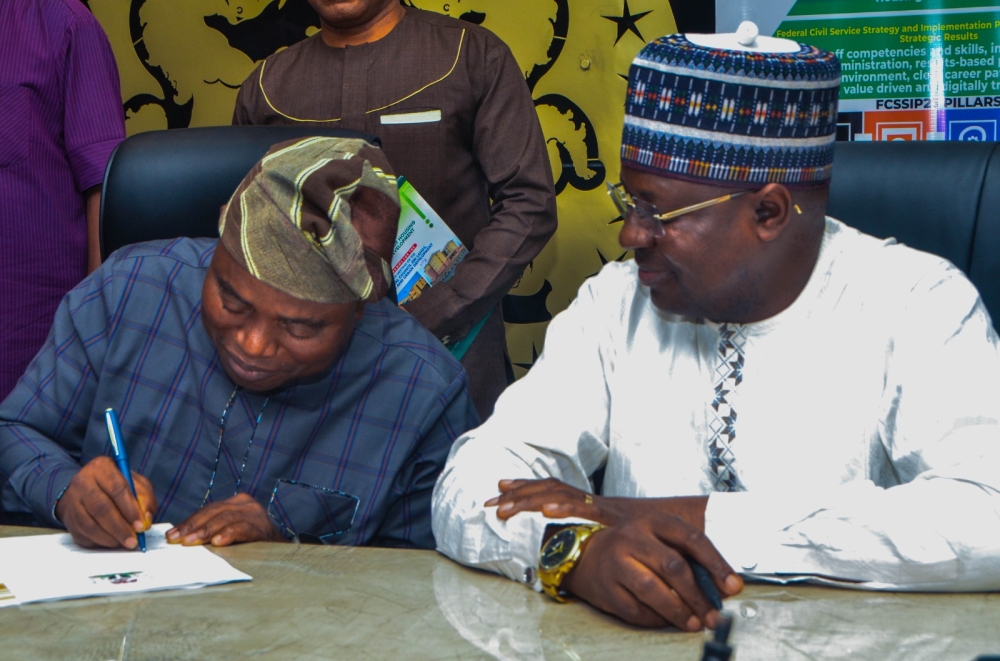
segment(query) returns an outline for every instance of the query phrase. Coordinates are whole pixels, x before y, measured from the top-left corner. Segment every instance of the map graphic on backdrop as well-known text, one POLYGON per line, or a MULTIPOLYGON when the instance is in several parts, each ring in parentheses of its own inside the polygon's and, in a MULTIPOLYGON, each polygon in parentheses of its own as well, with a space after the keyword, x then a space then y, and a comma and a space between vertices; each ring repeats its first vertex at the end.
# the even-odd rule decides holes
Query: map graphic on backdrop
MULTIPOLYGON (((547 321, 570 303, 581 283, 609 261, 628 258, 617 243, 619 219, 602 186, 608 178, 616 182, 627 75, 631 60, 647 41, 677 30, 671 5, 663 0, 404 0, 404 4, 445 14, 486 27, 506 41, 520 65, 533 96, 545 137, 558 193, 559 229, 549 245, 530 265, 503 304, 510 354, 518 376, 525 374, 541 350, 547 321)), ((230 124, 237 88, 261 59, 318 31, 318 19, 305 0, 91 0, 87 3, 108 34, 120 71, 128 135, 158 129, 230 124)), ((713 12, 707 12, 694 0, 676 0, 673 7, 692 24, 711 26, 713 12)))
POLYGON ((842 64, 838 140, 933 140, 992 141, 998 138, 997 127, 1000 111, 1000 4, 994 0, 759 0, 719 0, 718 29, 729 30, 741 16, 755 20, 760 16, 761 32, 805 42, 836 53, 842 64))

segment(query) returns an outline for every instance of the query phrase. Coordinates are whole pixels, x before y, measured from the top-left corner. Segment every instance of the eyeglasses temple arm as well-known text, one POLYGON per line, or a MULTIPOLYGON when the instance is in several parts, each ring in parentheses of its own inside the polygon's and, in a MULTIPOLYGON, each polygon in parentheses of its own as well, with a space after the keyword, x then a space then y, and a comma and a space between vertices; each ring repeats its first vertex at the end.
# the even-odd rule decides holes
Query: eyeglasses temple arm
POLYGON ((686 207, 670 212, 654 216, 657 219, 662 221, 667 220, 689 213, 718 204, 722 203, 751 191, 739 191, 734 193, 686 207))

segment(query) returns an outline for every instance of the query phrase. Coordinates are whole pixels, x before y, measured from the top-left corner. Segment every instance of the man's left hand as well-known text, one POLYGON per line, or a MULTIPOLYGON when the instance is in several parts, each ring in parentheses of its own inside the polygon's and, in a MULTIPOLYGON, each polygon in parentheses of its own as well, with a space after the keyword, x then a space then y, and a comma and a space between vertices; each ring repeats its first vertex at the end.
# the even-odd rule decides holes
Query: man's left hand
POLYGON ((186 546, 209 544, 216 546, 225 546, 235 543, 262 541, 287 541, 272 523, 264 508, 247 493, 239 493, 231 498, 210 504, 195 513, 182 523, 167 532, 166 537, 169 543, 180 543, 186 546))
POLYGON ((486 502, 484 506, 497 506, 497 517, 505 521, 520 512, 529 511, 540 512, 549 518, 582 518, 609 526, 618 525, 644 512, 656 510, 663 514, 676 516, 692 527, 704 533, 704 515, 708 500, 707 496, 676 497, 670 498, 623 498, 592 495, 553 478, 538 480, 501 480, 499 484, 500 495, 486 502))

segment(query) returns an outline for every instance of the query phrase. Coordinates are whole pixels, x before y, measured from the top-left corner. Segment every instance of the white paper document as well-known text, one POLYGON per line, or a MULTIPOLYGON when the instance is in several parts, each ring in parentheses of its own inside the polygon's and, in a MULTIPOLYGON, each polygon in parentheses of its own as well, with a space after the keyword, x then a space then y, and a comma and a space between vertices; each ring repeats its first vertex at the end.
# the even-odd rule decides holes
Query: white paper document
POLYGON ((172 526, 169 522, 155 525, 146 533, 147 552, 123 550, 87 550, 76 545, 69 534, 0 538, 0 607, 35 602, 181 588, 194 588, 230 582, 253 580, 250 576, 235 569, 223 559, 202 546, 186 547, 166 543, 165 534, 172 526))

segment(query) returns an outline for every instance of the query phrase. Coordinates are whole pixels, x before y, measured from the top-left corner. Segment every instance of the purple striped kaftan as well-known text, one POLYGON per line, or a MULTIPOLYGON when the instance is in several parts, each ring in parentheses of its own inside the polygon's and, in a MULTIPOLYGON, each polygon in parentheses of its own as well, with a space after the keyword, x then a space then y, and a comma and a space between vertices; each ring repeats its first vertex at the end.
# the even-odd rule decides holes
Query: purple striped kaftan
POLYGON ((80 0, 1 0, 0 5, 0 399, 5 398, 45 340, 61 298, 86 275, 87 239, 84 191, 101 183, 109 154, 124 137, 124 119, 118 73, 110 45, 99 23, 80 0))

